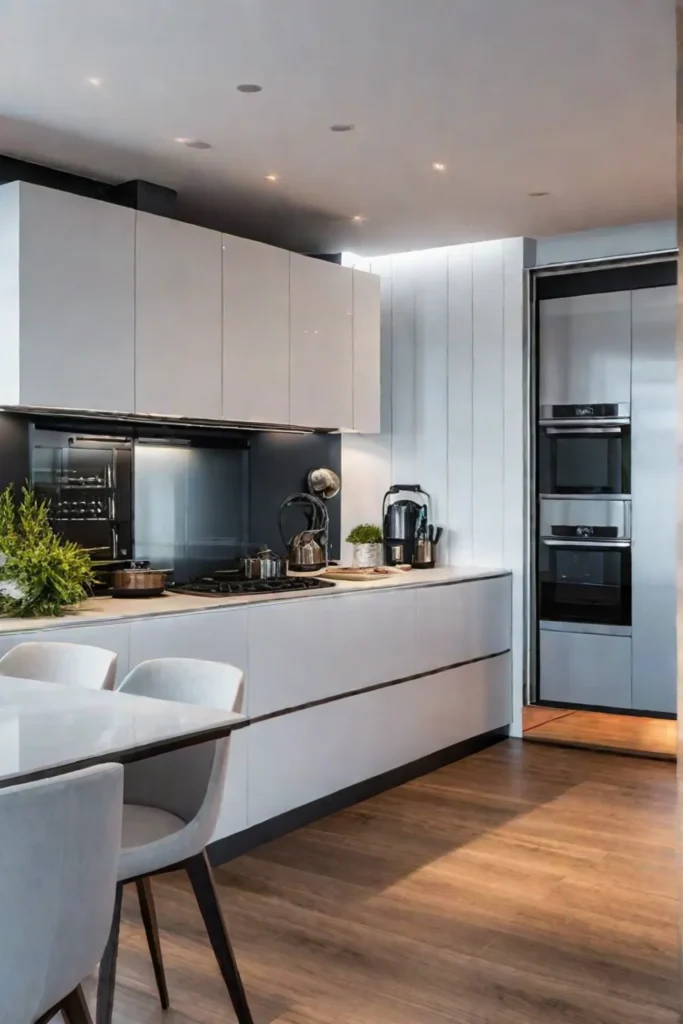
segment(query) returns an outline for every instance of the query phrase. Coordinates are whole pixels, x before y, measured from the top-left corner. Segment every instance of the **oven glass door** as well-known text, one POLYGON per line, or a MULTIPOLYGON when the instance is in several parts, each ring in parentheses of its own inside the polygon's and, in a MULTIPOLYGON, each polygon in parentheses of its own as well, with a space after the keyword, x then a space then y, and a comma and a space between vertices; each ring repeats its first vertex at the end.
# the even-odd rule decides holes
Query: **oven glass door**
POLYGON ((626 626, 631 625, 631 551, 629 545, 604 545, 583 541, 565 541, 554 539, 542 539, 539 546, 539 582, 540 618, 544 620, 626 626))
POLYGON ((580 494, 613 495, 630 493, 630 430, 627 425, 585 427, 541 426, 539 441, 539 491, 543 494, 561 495, 580 494))

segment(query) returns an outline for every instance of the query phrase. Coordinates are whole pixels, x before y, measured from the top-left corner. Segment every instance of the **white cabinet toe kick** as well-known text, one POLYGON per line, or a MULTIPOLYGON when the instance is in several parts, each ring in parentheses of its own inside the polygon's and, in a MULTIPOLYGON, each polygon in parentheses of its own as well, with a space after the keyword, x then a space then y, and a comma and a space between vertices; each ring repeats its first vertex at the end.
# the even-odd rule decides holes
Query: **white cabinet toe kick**
POLYGON ((224 798, 211 852, 214 862, 224 861, 271 838, 474 752, 505 736, 512 719, 511 648, 511 576, 488 574, 443 583, 405 586, 354 592, 333 591, 308 599, 204 608, 178 614, 140 616, 124 622, 56 626, 51 629, 0 635, 0 653, 24 639, 60 638, 109 647, 119 654, 118 678, 144 660, 162 657, 196 657, 232 663, 245 671, 248 726, 233 735, 224 798))

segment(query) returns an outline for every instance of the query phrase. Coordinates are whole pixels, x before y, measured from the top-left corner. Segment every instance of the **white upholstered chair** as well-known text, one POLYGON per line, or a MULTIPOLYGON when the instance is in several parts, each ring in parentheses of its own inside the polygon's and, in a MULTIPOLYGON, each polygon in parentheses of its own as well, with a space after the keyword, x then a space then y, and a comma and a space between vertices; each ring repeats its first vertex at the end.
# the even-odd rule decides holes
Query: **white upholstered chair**
POLYGON ((111 690, 115 683, 117 656, 114 652, 94 646, 61 642, 33 641, 18 644, 0 658, 0 675, 57 683, 85 688, 111 690))
POLYGON ((120 844, 124 769, 118 765, 105 765, 0 790, 0 1024, 30 1024, 47 1021, 61 1010, 68 1024, 89 1024, 90 1018, 79 984, 94 970, 107 942, 115 896, 120 844))
MULTIPOLYGON (((97 1024, 109 1024, 112 1018, 122 891, 124 883, 135 881, 162 1007, 167 1009, 169 1001, 149 877, 170 870, 184 869, 189 877, 223 978, 226 983, 239 1024, 254 1024, 219 904, 205 849, 215 830, 226 776, 230 737, 125 765, 124 806, 119 882, 110 937, 100 968, 97 1003, 97 1024)), ((142 696, 240 712, 243 698, 243 674, 239 669, 226 664, 191 659, 169 658, 144 662, 131 671, 119 686, 120 691, 142 696)))

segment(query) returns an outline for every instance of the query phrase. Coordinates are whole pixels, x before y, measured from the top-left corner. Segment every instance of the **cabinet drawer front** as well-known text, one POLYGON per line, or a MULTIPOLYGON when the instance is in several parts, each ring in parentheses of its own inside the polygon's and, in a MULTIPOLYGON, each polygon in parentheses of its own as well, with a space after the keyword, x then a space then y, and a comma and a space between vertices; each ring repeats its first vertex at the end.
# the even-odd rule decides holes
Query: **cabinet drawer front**
POLYGON ((415 590, 375 594, 354 594, 327 598, 315 597, 297 601, 249 607, 249 668, 250 714, 256 716, 326 698, 330 696, 414 674, 414 642, 415 590))
POLYGON ((496 658, 429 676, 258 723, 249 728, 248 821, 250 826, 472 737, 510 724, 510 655, 496 658))
POLYGON ((419 671, 425 671, 483 657, 509 649, 511 645, 511 576, 498 578, 471 581, 453 585, 420 588, 417 592, 417 616, 416 639, 419 671))
POLYGON ((250 689, 247 673, 247 613, 244 607, 212 611, 198 612, 183 615, 137 620, 131 623, 130 656, 131 668, 148 659, 171 657, 198 658, 232 664, 245 672, 245 713, 248 713, 250 689))
POLYGON ((51 628, 0 635, 0 657, 17 644, 31 642, 45 642, 70 643, 94 646, 115 652, 118 656, 116 680, 118 684, 125 676, 130 668, 129 655, 130 627, 128 622, 87 626, 57 626, 51 628))
POLYGON ((542 700, 620 708, 631 708, 631 637, 562 632, 540 629, 540 676, 539 695, 542 700))

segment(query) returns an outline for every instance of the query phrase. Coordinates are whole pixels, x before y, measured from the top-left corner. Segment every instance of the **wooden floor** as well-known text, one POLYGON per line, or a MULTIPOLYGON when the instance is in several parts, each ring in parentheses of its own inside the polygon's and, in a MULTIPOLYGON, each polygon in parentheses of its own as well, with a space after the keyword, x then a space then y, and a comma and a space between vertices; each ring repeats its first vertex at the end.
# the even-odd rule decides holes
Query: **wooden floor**
POLYGON ((612 751, 622 751, 633 755, 658 757, 670 760, 676 760, 677 740, 677 722, 673 720, 571 710, 538 706, 526 706, 524 710, 524 736, 526 740, 612 751))
MULTIPOLYGON (((674 764, 511 741, 495 747, 263 847, 216 871, 220 894, 257 1024, 677 1024, 679 999, 674 814, 676 797, 674 764)), ((157 1004, 152 971, 132 894, 125 901, 115 1024, 217 1024, 234 1020, 186 882, 177 874, 154 881, 173 1010, 163 1015, 157 1004)))

